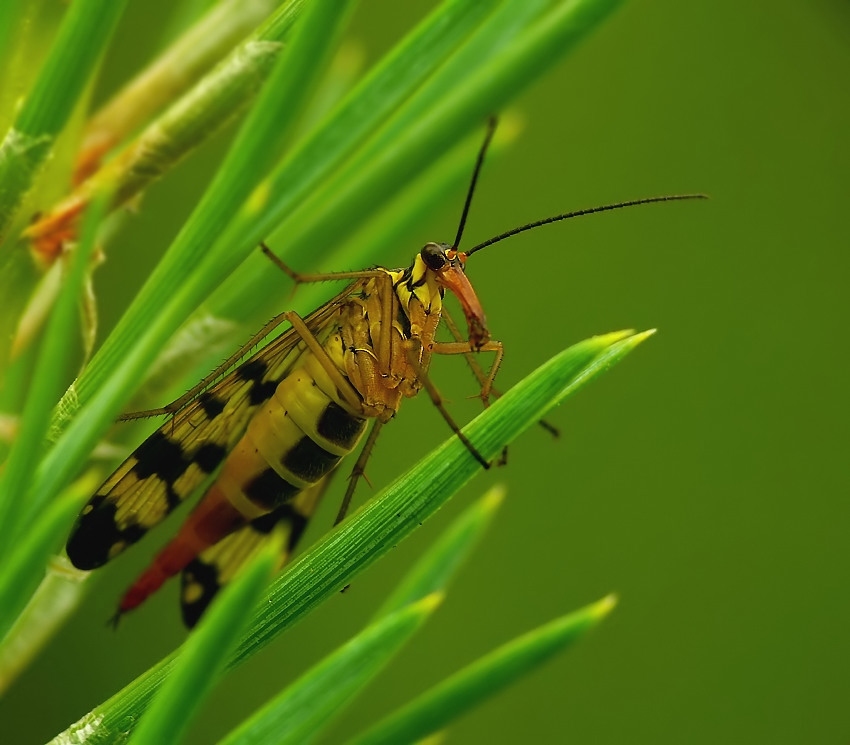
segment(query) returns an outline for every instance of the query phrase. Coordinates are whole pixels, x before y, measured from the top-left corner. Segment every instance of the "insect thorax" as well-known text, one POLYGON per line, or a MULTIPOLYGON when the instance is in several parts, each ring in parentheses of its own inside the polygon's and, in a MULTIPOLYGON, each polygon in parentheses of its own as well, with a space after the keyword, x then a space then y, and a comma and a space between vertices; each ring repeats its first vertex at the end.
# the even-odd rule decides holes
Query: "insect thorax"
POLYGON ((395 415, 402 398, 415 396, 421 388, 417 371, 426 371, 430 363, 430 348, 433 343, 442 308, 442 292, 433 277, 418 257, 411 268, 400 270, 381 269, 382 274, 354 285, 348 300, 341 309, 338 327, 342 342, 342 370, 363 401, 363 414, 387 421, 395 415))

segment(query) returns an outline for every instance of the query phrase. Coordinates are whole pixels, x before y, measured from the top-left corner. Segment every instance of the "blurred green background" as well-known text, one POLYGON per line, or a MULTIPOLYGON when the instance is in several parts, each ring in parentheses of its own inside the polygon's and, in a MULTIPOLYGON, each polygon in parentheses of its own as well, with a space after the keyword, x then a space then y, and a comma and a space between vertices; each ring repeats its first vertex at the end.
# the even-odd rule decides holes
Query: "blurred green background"
MULTIPOLYGON (((561 211, 661 193, 705 191, 713 201, 644 207, 551 226, 484 251, 468 266, 495 333, 506 345, 500 385, 507 387, 562 348, 587 336, 619 328, 658 328, 660 332, 622 365, 553 414, 562 439, 532 430, 511 449, 509 466, 481 475, 450 506, 351 587, 224 681, 192 730, 191 743, 213 742, 275 691, 362 627, 381 598, 448 521, 492 482, 507 482, 510 492, 495 525, 434 620, 338 724, 328 741, 337 742, 459 667, 520 633, 615 590, 622 604, 590 638, 456 725, 450 742, 847 743, 848 622, 848 413, 846 335, 850 177, 850 7, 841 0, 688 2, 635 0, 516 103, 526 126, 516 145, 485 171, 467 232, 468 245, 524 222, 561 211)), ((4 743, 35 743, 48 739, 170 651, 183 637, 173 585, 113 633, 105 627, 117 598, 154 549, 145 545, 102 575, 81 610, 0 705, 4 743)), ((127 289, 113 281, 132 263, 146 273, 185 215, 151 224, 144 216, 201 189, 227 141, 223 136, 150 192, 121 249, 97 275, 105 326, 110 326, 126 300, 127 289)), ((406 405, 368 467, 375 488, 381 487, 447 435, 442 421, 423 398, 406 405)), ((430 9, 432 3, 363 0, 350 33, 373 62, 430 9)), ((131 3, 103 81, 104 95, 151 51, 141 27, 156 28, 169 3, 131 3)), ((457 192, 391 263, 397 263, 427 240, 451 240, 463 195, 457 192)), ((475 391, 461 365, 448 364, 435 378, 459 411, 475 411, 461 399, 475 391)), ((311 536, 330 525, 335 505, 326 505, 311 536)))

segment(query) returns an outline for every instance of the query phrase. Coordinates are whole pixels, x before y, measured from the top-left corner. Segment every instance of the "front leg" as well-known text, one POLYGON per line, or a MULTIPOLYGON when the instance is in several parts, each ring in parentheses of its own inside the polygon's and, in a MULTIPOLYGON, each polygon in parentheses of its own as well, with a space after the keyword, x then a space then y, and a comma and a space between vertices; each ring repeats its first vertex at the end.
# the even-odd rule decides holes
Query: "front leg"
MULTIPOLYGON (((422 349, 421 341, 417 339, 410 339, 405 342, 404 347, 407 353, 408 363, 413 370, 417 380, 427 392, 433 403, 448 425, 478 462, 486 469, 490 468, 491 464, 477 449, 463 432, 448 411, 439 392, 419 362, 422 349)), ((465 351, 469 351, 468 344, 465 351)), ((461 350, 456 353, 463 353, 461 350)))
POLYGON ((453 355, 464 355, 469 363, 471 368, 481 384, 480 396, 485 406, 489 405, 490 396, 493 391, 493 383, 500 367, 504 355, 503 344, 499 341, 491 340, 473 352, 468 342, 461 341, 451 342, 435 342, 432 348, 432 354, 453 355), (492 364, 486 376, 473 356, 477 352, 493 352, 495 356, 492 364))

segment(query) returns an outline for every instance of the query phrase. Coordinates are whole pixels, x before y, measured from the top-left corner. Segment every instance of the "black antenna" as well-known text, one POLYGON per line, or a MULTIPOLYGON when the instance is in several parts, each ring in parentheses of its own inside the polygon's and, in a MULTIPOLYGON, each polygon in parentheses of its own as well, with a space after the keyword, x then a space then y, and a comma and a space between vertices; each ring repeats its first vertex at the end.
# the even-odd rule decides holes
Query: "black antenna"
POLYGON ((485 158, 485 156, 497 126, 498 121, 495 116, 491 116, 488 120, 486 133, 484 141, 479 151, 468 190, 456 237, 452 246, 453 249, 458 249, 465 226, 479 174, 485 158))
POLYGON ((696 193, 694 194, 670 195, 638 199, 584 209, 550 217, 518 227, 493 237, 465 252, 468 256, 486 247, 523 232, 548 224, 576 217, 645 204, 673 201, 700 199, 708 199, 708 195, 696 193))

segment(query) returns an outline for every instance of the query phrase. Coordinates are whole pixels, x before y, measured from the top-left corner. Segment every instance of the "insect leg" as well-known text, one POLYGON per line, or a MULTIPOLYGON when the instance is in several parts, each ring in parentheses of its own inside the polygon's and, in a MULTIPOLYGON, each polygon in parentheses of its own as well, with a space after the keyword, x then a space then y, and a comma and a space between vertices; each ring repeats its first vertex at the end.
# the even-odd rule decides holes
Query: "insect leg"
POLYGON ((288 321, 327 370, 346 398, 355 408, 360 408, 361 403, 359 397, 349 383, 341 376, 333 363, 329 360, 323 348, 298 314, 292 311, 287 311, 276 316, 267 323, 249 341, 198 383, 178 398, 162 407, 122 414, 118 421, 125 421, 176 413, 205 390, 225 372, 234 366, 284 321, 288 321))
POLYGON ((355 410, 362 410, 362 399, 350 382, 340 371, 323 346, 316 338, 296 311, 288 311, 283 314, 302 339, 332 380, 348 404, 355 410))
POLYGON ((501 364, 504 354, 502 342, 496 341, 490 341, 480 347, 476 352, 494 352, 495 358, 486 377, 483 370, 474 358, 468 341, 459 341, 455 342, 435 342, 432 349, 433 354, 452 355, 464 355, 466 359, 482 386, 480 396, 486 408, 489 404, 490 395, 500 395, 498 392, 494 393, 492 384, 501 364))
MULTIPOLYGON (((464 353, 465 360, 482 388, 481 395, 485 408, 489 406, 489 396, 484 395, 485 382, 489 377, 490 383, 489 394, 498 399, 504 394, 491 384, 495 378, 495 372, 491 371, 488 376, 484 372, 474 353, 469 350, 467 343, 464 353)), ((454 339, 458 342, 464 342, 464 337, 454 320, 444 307, 442 311, 442 318, 454 339)), ((545 419, 541 419, 537 423, 554 437, 560 437, 560 430, 545 419)), ((497 363, 501 364, 501 357, 497 363)))
MULTIPOLYGON (((489 469, 491 465, 475 447, 460 428, 446 408, 439 392, 423 369, 418 360, 418 353, 422 343, 417 338, 411 338, 405 345, 409 363, 414 369, 416 377, 428 394, 436 408, 452 430, 484 469, 489 469)), ((438 351, 438 344, 434 344, 433 351, 437 353, 446 353, 438 351)), ((486 350, 494 342, 491 342, 481 348, 486 350)), ((463 354, 459 348, 456 352, 447 352, 463 354)), ((468 343, 465 348, 469 350, 468 343)))
MULTIPOLYGON (((495 352, 495 358, 490 368, 489 373, 485 375, 483 370, 475 358, 468 341, 464 340, 455 342, 436 342, 431 349, 434 354, 454 355, 462 353, 481 384, 481 390, 479 395, 485 408, 489 407, 491 394, 499 397, 499 393, 493 390, 492 383, 497 373, 503 358, 503 344, 499 341, 491 341, 481 347, 476 351, 495 352)), ((496 464, 500 466, 507 465, 507 446, 505 446, 496 464)), ((455 325, 458 337, 460 333, 455 325)))
MULTIPOLYGON (((468 342, 465 345, 464 358, 473 374, 481 387, 481 397, 485 408, 489 406, 490 395, 484 396, 484 390, 485 382, 489 379, 491 384, 489 388, 489 394, 497 398, 501 397, 501 392, 492 386, 492 382, 496 374, 486 374, 477 359, 475 354, 470 350, 468 342)), ((456 323, 445 307, 442 310, 442 319, 445 323, 455 341, 459 343, 464 343, 465 339, 456 323)))
POLYGON ((365 478, 365 467, 373 449, 380 431, 384 423, 380 419, 376 419, 368 437, 351 472, 348 485, 335 520, 334 525, 339 524, 345 517, 349 508, 351 500, 357 485, 361 477, 365 478))
POLYGON ((229 369, 233 367, 276 328, 283 322, 289 320, 286 313, 282 313, 272 319, 245 344, 226 360, 198 383, 178 398, 162 407, 153 409, 126 413, 119 416, 119 421, 125 421, 151 417, 174 413, 181 409, 206 389, 229 369))
POLYGON ((260 246, 264 255, 271 260, 274 264, 297 284, 308 283, 312 283, 336 280, 346 280, 379 277, 386 273, 376 270, 366 270, 342 272, 314 273, 299 273, 292 269, 267 247, 265 243, 261 243, 260 246))

